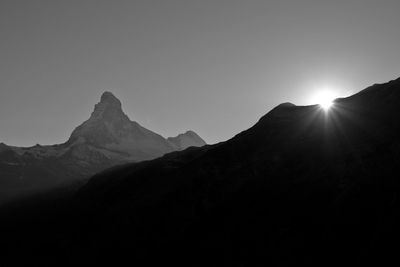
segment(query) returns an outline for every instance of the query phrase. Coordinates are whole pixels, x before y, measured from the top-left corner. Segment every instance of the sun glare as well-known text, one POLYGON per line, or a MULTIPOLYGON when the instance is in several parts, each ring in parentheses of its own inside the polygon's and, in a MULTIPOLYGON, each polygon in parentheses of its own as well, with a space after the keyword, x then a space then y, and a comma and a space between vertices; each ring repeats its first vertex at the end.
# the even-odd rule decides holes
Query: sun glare
POLYGON ((334 100, 336 96, 335 95, 332 91, 326 90, 319 92, 313 97, 313 103, 319 104, 321 108, 322 108, 327 111, 328 110, 332 107, 333 103, 333 99, 334 100))

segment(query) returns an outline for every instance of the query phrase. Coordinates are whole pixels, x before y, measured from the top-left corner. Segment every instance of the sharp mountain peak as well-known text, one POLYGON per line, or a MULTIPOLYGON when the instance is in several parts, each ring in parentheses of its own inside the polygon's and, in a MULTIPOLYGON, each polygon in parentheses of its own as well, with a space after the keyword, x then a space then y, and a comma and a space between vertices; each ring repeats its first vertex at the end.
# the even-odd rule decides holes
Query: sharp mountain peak
POLYGON ((101 96, 100 102, 99 104, 108 106, 116 108, 122 108, 122 106, 121 102, 113 93, 109 91, 105 91, 101 96))
POLYGON ((108 91, 105 91, 101 96, 100 102, 96 104, 93 112, 90 119, 95 120, 103 119, 111 121, 120 121, 121 119, 126 121, 130 121, 126 114, 123 111, 121 102, 115 95, 108 91))
POLYGON ((124 151, 129 150, 130 154, 141 154, 140 158, 147 159, 157 157, 169 152, 183 149, 189 146, 198 146, 206 144, 198 135, 191 131, 185 133, 187 141, 182 145, 178 146, 173 142, 152 131, 145 128, 135 121, 132 121, 123 111, 121 102, 114 94, 109 91, 105 91, 101 96, 100 102, 96 104, 90 118, 74 130, 68 143, 84 140, 84 142, 89 143, 98 147, 106 147, 113 150, 124 151), (146 153, 146 157, 141 155, 146 153))

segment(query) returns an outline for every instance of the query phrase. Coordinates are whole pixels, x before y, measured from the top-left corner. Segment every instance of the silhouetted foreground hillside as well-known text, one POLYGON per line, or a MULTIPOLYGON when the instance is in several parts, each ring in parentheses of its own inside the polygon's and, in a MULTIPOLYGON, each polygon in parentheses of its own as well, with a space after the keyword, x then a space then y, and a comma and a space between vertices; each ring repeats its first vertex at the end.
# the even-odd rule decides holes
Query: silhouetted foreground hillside
POLYGON ((116 265, 137 264, 141 266, 157 263, 191 266, 256 266, 298 264, 303 263, 316 266, 341 265, 387 264, 398 259, 400 231, 399 181, 400 169, 400 79, 385 84, 372 86, 353 96, 335 101, 334 108, 327 113, 316 106, 299 107, 288 103, 280 105, 261 118, 257 124, 226 142, 211 146, 170 153, 156 160, 114 168, 92 178, 73 200, 68 200, 46 207, 40 204, 41 216, 28 217, 39 224, 43 233, 31 234, 30 239, 20 239, 25 220, 9 228, 16 234, 9 239, 33 242, 32 246, 17 248, 10 255, 20 255, 33 247, 35 238, 43 237, 34 255, 37 260, 52 260, 65 265, 107 263, 116 265))

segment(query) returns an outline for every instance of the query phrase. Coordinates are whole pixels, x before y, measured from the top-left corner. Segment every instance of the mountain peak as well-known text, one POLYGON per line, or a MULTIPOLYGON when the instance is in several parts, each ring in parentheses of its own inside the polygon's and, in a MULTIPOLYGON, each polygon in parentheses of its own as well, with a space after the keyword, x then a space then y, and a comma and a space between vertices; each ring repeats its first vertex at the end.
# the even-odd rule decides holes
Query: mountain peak
POLYGON ((194 131, 190 130, 188 130, 183 134, 188 135, 197 135, 194 131))
POLYGON ((191 130, 189 130, 184 133, 177 135, 179 136, 173 137, 169 137, 168 140, 177 150, 183 150, 191 146, 196 146, 200 147, 206 145, 206 143, 198 134, 191 130))
POLYGON ((94 144, 101 145, 101 146, 108 143, 118 143, 118 135, 121 135, 123 130, 129 128, 131 123, 132 123, 128 117, 123 111, 121 101, 110 92, 106 91, 101 96, 100 102, 96 104, 90 118, 74 130, 70 138, 69 142, 77 141, 81 136, 87 141, 94 144))
POLYGON ((110 92, 109 91, 105 91, 101 96, 100 103, 96 104, 93 112, 91 116, 92 121, 93 120, 104 119, 110 121, 118 121, 122 119, 126 121, 129 121, 128 117, 123 113, 121 101, 110 92))
POLYGON ((122 105, 120 100, 114 96, 114 94, 108 91, 106 91, 102 94, 100 104, 107 104, 109 105, 121 107, 122 105))
POLYGON ((121 101, 112 93, 106 90, 101 96, 100 102, 96 104, 92 113, 89 119, 75 129, 68 140, 68 144, 86 143, 96 147, 100 147, 103 149, 108 149, 114 153, 119 153, 124 156, 119 157, 127 157, 131 160, 133 159, 137 161, 151 159, 176 150, 180 150, 190 146, 201 146, 206 144, 197 134, 192 131, 188 131, 174 139, 166 139, 160 135, 145 128, 135 121, 131 121, 127 115, 123 111, 121 101))

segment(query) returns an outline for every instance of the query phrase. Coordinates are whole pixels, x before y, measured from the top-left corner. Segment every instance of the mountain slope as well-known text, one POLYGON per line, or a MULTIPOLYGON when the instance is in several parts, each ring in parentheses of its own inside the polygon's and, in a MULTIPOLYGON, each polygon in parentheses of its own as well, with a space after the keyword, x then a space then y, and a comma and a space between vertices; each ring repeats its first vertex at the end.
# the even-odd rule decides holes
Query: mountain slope
POLYGON ((75 129, 66 143, 57 145, 45 146, 38 145, 28 148, 12 147, 4 144, 0 144, 0 203, 5 200, 48 189, 73 184, 78 187, 86 182, 88 178, 98 172, 113 166, 129 162, 135 162, 157 158, 165 154, 176 150, 180 150, 190 146, 205 145, 204 141, 194 133, 197 139, 186 138, 182 146, 177 146, 163 137, 143 127, 138 123, 130 120, 127 115, 123 112, 121 102, 111 92, 105 92, 101 97, 100 102, 96 105, 89 119, 75 129))
POLYGON ((399 238, 400 202, 398 196, 400 192, 400 120, 400 79, 381 85, 375 85, 353 96, 335 101, 334 108, 327 112, 316 106, 299 107, 289 103, 280 105, 261 118, 257 124, 226 142, 212 146, 191 149, 181 153, 172 153, 156 160, 119 168, 95 176, 81 191, 77 200, 88 223, 79 230, 82 242, 75 251, 77 259, 86 260, 143 262, 163 260, 186 265, 226 265, 231 266, 280 265, 305 263, 311 265, 337 265, 345 262, 351 264, 390 262, 397 259, 396 252, 399 247, 394 241, 399 238))

